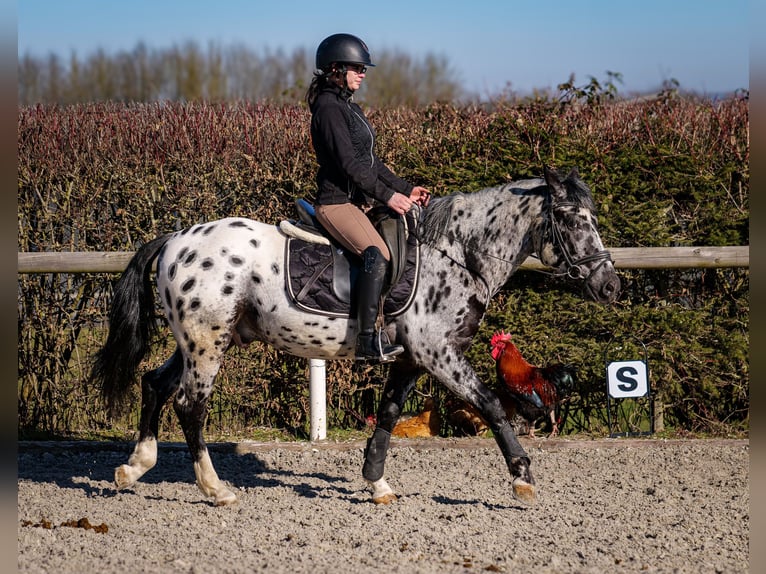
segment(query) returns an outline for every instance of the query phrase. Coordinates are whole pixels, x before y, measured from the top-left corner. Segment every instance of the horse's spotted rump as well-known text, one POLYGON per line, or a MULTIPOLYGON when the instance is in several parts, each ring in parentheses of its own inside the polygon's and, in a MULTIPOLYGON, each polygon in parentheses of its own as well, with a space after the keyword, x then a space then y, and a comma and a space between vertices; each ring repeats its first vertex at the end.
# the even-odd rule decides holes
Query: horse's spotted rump
POLYGON ((241 266, 246 262, 243 258, 239 256, 234 255, 229 258, 229 262, 232 266, 237 267, 241 266))
POLYGON ((177 272, 177 266, 175 262, 170 264, 167 275, 169 280, 172 281, 174 280, 177 272))
POLYGON ((183 282, 181 286, 181 292, 183 293, 187 293, 193 289, 196 283, 196 278, 192 277, 183 282))
POLYGON ((257 239, 254 238, 249 240, 249 243, 252 247, 257 248, 260 246, 260 241, 257 239))
POLYGON ((212 258, 206 258, 201 262, 200 266, 202 269, 206 271, 211 269, 214 267, 215 263, 212 258))

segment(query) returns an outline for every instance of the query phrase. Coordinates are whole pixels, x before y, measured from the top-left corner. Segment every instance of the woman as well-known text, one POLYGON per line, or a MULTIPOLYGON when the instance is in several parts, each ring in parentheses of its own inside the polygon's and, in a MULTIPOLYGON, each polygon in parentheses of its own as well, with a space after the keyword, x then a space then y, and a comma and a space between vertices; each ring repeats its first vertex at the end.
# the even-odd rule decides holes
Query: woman
POLYGON ((356 282, 356 316, 358 325, 356 360, 390 361, 404 350, 402 346, 383 344, 375 330, 380 298, 390 256, 387 246, 365 214, 373 202, 384 204, 400 215, 405 214, 415 202, 426 207, 430 196, 427 189, 413 185, 398 177, 379 160, 374 151, 375 132, 359 106, 352 101, 353 94, 361 85, 368 67, 373 67, 367 45, 358 37, 348 34, 334 34, 321 41, 316 53, 316 70, 306 96, 312 114, 311 136, 319 167, 317 175, 316 217, 328 232, 344 247, 362 258, 363 266, 356 282))

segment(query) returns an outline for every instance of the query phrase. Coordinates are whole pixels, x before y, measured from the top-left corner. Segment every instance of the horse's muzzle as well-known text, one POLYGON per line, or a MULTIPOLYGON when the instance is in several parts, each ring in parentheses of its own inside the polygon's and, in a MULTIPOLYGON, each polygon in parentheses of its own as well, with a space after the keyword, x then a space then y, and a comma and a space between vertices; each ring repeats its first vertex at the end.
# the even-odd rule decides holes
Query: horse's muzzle
POLYGON ((587 296, 596 302, 605 304, 612 303, 617 300, 621 290, 621 282, 611 262, 600 267, 587 278, 584 285, 584 291, 587 296))

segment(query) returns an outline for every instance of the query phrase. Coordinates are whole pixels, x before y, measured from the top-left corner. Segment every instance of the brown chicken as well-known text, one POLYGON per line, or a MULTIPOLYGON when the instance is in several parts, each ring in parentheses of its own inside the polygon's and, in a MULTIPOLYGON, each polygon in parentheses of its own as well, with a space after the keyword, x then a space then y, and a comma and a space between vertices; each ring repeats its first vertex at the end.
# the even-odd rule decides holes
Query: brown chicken
POLYGON ((532 365, 526 361, 511 340, 511 336, 501 331, 491 338, 491 353, 496 362, 496 371, 499 381, 503 383, 516 407, 516 412, 529 423, 529 436, 534 438, 534 422, 543 417, 548 417, 552 425, 551 437, 556 436, 559 430, 555 412, 557 404, 570 395, 574 389, 576 373, 570 365, 554 364, 544 367, 539 367, 532 365))
POLYGON ((438 436, 441 424, 441 418, 437 408, 436 403, 431 396, 425 400, 422 412, 413 416, 401 419, 395 426, 392 432, 392 435, 405 438, 413 438, 438 436))

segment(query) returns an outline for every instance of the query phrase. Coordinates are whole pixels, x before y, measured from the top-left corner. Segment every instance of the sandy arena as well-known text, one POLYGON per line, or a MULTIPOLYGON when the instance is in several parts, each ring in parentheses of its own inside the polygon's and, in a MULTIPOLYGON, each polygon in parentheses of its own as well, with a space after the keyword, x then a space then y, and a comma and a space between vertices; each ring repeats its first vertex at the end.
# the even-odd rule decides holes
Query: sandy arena
POLYGON ((677 440, 643 439, 555 440, 520 439, 529 452, 538 487, 538 504, 528 508, 511 499, 510 477, 493 439, 393 439, 385 478, 401 498, 389 507, 372 505, 361 474, 363 442, 275 443, 211 443, 211 456, 221 478, 236 490, 240 502, 230 507, 214 507, 196 487, 190 458, 184 444, 161 442, 158 464, 133 488, 117 492, 112 481, 114 468, 127 461, 133 443, 60 442, 20 442, 18 453, 18 568, 19 572, 98 573, 378 573, 389 572, 436 574, 476 572, 531 573, 729 573, 748 572, 750 527, 749 440, 677 440))

